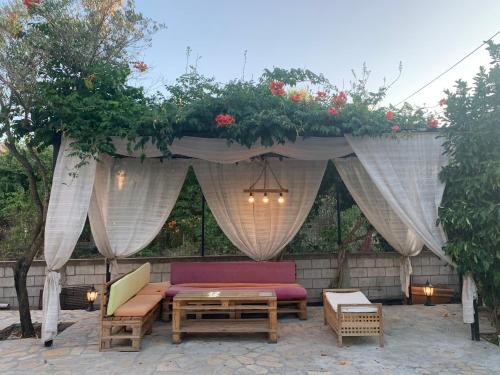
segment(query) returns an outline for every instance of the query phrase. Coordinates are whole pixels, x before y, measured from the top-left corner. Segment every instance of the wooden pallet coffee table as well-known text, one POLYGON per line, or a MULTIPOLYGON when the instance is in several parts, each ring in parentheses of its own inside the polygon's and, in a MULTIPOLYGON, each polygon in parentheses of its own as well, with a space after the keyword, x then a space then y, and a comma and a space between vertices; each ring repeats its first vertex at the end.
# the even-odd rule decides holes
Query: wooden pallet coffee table
POLYGON ((181 343, 182 333, 267 333, 269 343, 277 343, 277 302, 275 292, 266 290, 234 290, 208 291, 187 291, 179 292, 173 299, 172 332, 172 343, 181 343), (188 319, 187 314, 203 315, 203 313, 210 314, 227 314, 228 318, 214 319, 188 319), (267 318, 241 318, 241 312, 261 312, 267 314, 267 318))

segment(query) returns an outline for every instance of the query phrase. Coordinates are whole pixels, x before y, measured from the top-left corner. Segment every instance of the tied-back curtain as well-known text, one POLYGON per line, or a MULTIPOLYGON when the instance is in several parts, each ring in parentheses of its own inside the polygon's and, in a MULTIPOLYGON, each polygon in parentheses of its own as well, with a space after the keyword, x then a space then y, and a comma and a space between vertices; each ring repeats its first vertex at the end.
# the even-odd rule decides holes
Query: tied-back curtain
POLYGON ((382 195, 358 159, 354 157, 343 159, 335 159, 334 163, 342 179, 358 206, 366 217, 378 232, 387 240, 389 244, 403 256, 401 260, 400 271, 401 288, 407 297, 409 297, 410 276, 412 272, 410 256, 415 256, 419 254, 423 247, 423 243, 415 233, 404 223, 401 220, 382 195))
POLYGON ((445 185, 439 180, 438 175, 441 169, 447 162, 447 158, 442 147, 442 139, 437 138, 434 133, 416 133, 404 138, 393 138, 389 136, 371 137, 354 137, 346 134, 347 140, 352 147, 364 168, 384 198, 398 216, 424 243, 434 254, 450 263, 442 248, 446 241, 446 236, 441 226, 437 224, 438 210, 443 194, 445 185))
MULTIPOLYGON (((246 161, 235 164, 221 164, 198 160, 193 162, 195 173, 211 211, 222 230, 236 247, 254 260, 265 260, 273 258, 291 241, 304 222, 314 202, 328 161, 309 161, 268 159, 270 167, 274 172, 283 188, 289 189, 288 193, 284 194, 285 202, 281 204, 277 201, 279 194, 269 194, 269 202, 266 204, 262 202, 263 193, 255 193, 255 202, 250 204, 248 200, 249 194, 242 191, 248 189, 257 179, 262 170, 262 161, 246 161)), ((268 183, 267 187, 276 188, 276 183, 268 172, 268 183)), ((262 179, 254 188, 263 188, 262 179)))
POLYGON ((143 160, 132 158, 115 158, 102 154, 97 165, 95 181, 89 209, 89 219, 93 236, 100 253, 111 260, 111 272, 113 277, 117 276, 119 272, 115 258, 122 258, 132 255, 146 247, 156 236, 163 226, 175 204, 184 181, 189 164, 188 160, 169 160, 147 159, 143 160))
POLYGON ((53 176, 51 194, 47 214, 44 239, 44 255, 48 271, 44 284, 43 303, 42 342, 51 341, 57 334, 58 319, 60 307, 59 301, 60 287, 60 275, 59 271, 69 259, 72 253, 85 224, 95 173, 96 163, 94 159, 88 160, 86 164, 80 166, 81 161, 78 156, 72 156, 71 141, 63 136, 53 176))

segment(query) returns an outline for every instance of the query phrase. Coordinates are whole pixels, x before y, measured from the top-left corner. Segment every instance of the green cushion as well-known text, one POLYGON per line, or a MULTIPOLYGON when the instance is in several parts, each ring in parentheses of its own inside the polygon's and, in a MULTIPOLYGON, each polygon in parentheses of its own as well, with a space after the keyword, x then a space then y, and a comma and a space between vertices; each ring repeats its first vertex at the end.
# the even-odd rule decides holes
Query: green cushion
POLYGON ((106 315, 112 315, 116 309, 133 297, 146 285, 149 284, 151 267, 150 263, 148 262, 129 274, 123 277, 111 285, 107 307, 106 315))

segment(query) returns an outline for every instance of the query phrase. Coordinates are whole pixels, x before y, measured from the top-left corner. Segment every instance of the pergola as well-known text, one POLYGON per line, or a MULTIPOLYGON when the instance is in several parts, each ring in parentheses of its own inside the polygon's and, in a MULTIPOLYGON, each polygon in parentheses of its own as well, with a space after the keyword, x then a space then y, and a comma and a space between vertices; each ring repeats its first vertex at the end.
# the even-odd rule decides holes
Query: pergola
MULTIPOLYGON (((273 258, 291 241, 305 220, 314 202, 328 161, 332 160, 349 191, 364 214, 374 227, 401 255, 401 290, 408 296, 411 271, 411 257, 419 254, 424 245, 440 258, 450 263, 442 248, 446 241, 445 233, 437 221, 438 209, 445 187, 437 175, 447 161, 442 148, 442 140, 433 132, 417 132, 406 135, 384 135, 376 137, 312 137, 266 147, 258 143, 248 147, 217 138, 182 137, 168 146, 173 158, 164 160, 163 153, 150 142, 138 150, 130 150, 127 140, 114 138, 115 155, 99 155, 99 160, 92 159, 83 165, 71 148, 71 139, 63 138, 54 173, 45 231, 45 258, 48 270, 44 286, 43 301, 44 314, 42 336, 44 343, 56 336, 59 311, 60 270, 70 258, 88 216, 98 250, 110 263, 113 276, 119 273, 116 259, 131 256, 145 247, 155 238, 167 219, 182 187, 188 167, 192 166, 209 207, 222 230, 236 247, 251 258, 258 261, 273 258)), ((474 282, 470 274, 465 274, 463 291, 464 323, 474 323, 472 302, 476 295, 474 282)))

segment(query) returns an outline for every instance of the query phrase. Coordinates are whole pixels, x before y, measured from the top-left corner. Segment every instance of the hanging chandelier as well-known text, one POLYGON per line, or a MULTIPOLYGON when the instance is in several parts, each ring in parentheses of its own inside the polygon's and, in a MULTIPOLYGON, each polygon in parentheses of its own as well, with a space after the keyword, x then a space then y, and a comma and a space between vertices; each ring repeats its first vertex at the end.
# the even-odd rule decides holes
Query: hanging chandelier
POLYGON ((281 204, 285 203, 284 194, 288 193, 288 189, 283 188, 271 167, 267 159, 264 159, 262 169, 259 175, 252 185, 248 189, 244 189, 243 192, 250 194, 248 199, 249 203, 255 203, 255 193, 263 193, 262 203, 267 204, 269 201, 269 194, 279 194, 277 202, 281 204), (273 178, 277 187, 272 188, 268 186, 269 177, 268 174, 273 178), (257 185, 263 178, 263 188, 258 188, 257 185))

